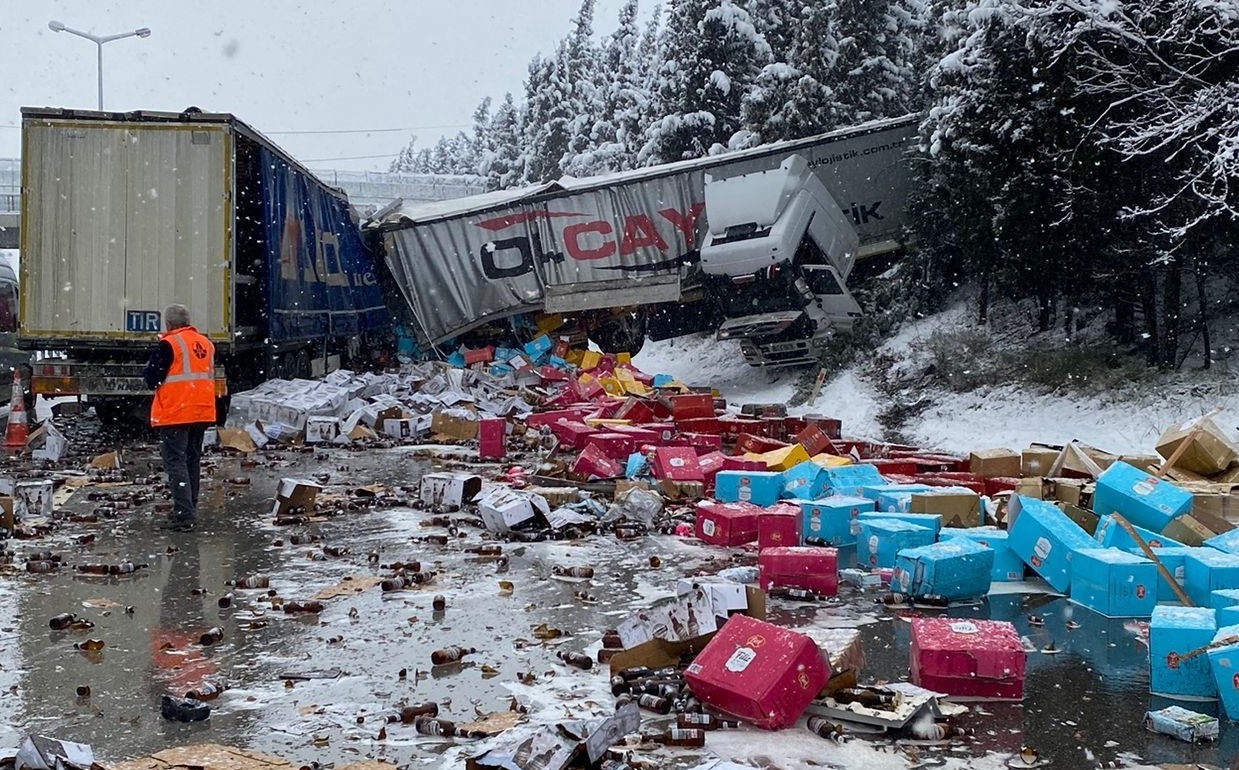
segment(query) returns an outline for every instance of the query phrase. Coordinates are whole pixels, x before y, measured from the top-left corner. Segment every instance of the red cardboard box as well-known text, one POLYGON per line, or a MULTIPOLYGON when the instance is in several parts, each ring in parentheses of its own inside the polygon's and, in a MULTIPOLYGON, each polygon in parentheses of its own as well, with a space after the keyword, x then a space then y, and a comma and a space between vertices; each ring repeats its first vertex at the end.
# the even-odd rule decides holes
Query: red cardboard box
POLYGON ((829 668, 817 646, 808 636, 743 615, 733 615, 694 659, 685 672, 685 678, 694 695, 705 705, 764 729, 777 730, 793 725, 830 678, 829 668))
POLYGON ((695 530, 695 536, 700 540, 710 544, 722 546, 736 546, 756 541, 758 534, 758 517, 763 509, 758 506, 743 502, 723 503, 712 501, 702 501, 697 504, 695 530))
POLYGON ((472 350, 466 349, 463 353, 464 360, 466 365, 471 365, 479 363, 486 363, 494 361, 495 350, 494 346, 488 346, 486 347, 472 350))
POLYGON ((992 496, 1005 491, 1015 491, 1021 479, 1013 477, 994 477, 985 479, 985 495, 992 496))
POLYGON ((537 368, 538 373, 542 378, 544 382, 568 382, 571 378, 566 372, 553 366, 548 365, 544 365, 537 368))
POLYGON ((479 459, 483 460, 494 459, 502 459, 506 453, 505 443, 506 433, 506 420, 499 418, 489 418, 480 420, 478 424, 479 446, 479 459))
POLYGON ((893 459, 869 459, 862 462, 875 466, 883 476, 898 475, 914 476, 919 472, 917 465, 914 461, 893 459))
POLYGON ((834 444, 820 427, 816 425, 808 425, 799 431, 793 434, 796 442, 802 445, 811 457, 824 453, 836 454, 834 444))
POLYGON ((601 432, 583 423, 562 421, 553 423, 548 426, 553 434, 559 439, 560 443, 578 450, 584 449, 588 438, 601 432))
POLYGON ((724 469, 727 456, 720 451, 716 451, 703 455, 699 457, 699 466, 702 472, 707 490, 712 489, 718 472, 724 469))
POLYGON ((732 470, 752 472, 769 470, 763 461, 757 460, 752 460, 741 457, 729 456, 725 456, 723 470, 732 470))
POLYGON ((827 437, 833 440, 838 440, 841 436, 841 421, 838 419, 820 416, 821 415, 806 415, 801 418, 808 425, 814 425, 823 430, 827 437))
POLYGON ((615 413, 615 418, 629 420, 635 423, 645 423, 653 421, 655 419, 653 410, 647 403, 634 397, 629 396, 615 413))
POLYGON ((722 445, 722 437, 714 434, 688 432, 679 434, 676 441, 682 441, 685 446, 690 446, 696 450, 699 454, 705 454, 713 452, 721 451, 722 445))
POLYGON ((713 403, 713 398, 711 394, 686 394, 670 396, 669 400, 671 407, 671 413, 674 420, 678 421, 700 418, 715 418, 715 413, 713 403))
POLYGON ((623 469, 618 462, 608 457, 594 444, 589 444, 581 453, 573 464, 571 472, 583 477, 604 479, 613 478, 623 475, 623 469))
POLYGON ((601 432, 589 436, 586 440, 586 448, 593 447, 602 452, 605 456, 615 460, 624 460, 636 450, 637 443, 634 437, 620 432, 601 432))
POLYGON ((659 447, 654 451, 653 466, 653 471, 656 478, 677 481, 696 481, 704 483, 705 478, 702 472, 696 451, 690 447, 659 447))
POLYGON ((650 431, 656 435, 655 442, 660 445, 669 446, 673 446, 684 445, 676 443, 676 439, 679 434, 679 430, 674 423, 666 422, 651 422, 631 427, 641 430, 650 431))
POLYGON ((760 551, 758 559, 759 584, 764 592, 775 586, 804 588, 823 595, 832 596, 837 594, 838 578, 837 573, 838 561, 836 548, 802 547, 768 547, 760 551))
POLYGON ((1026 663, 1026 654, 1015 626, 1007 622, 950 618, 916 618, 911 621, 911 679, 914 684, 949 695, 990 699, 1018 700, 1022 698, 1026 663))
POLYGON ((784 417, 769 416, 771 417, 760 417, 763 427, 761 434, 768 438, 779 440, 786 440, 787 436, 785 421, 784 417))
POLYGON ((979 495, 986 495, 986 490, 985 480, 971 474, 949 473, 918 474, 914 479, 914 483, 920 483, 930 486, 938 486, 947 487, 956 486, 968 488, 979 495))
POLYGON ((608 396, 604 398, 598 399, 594 402, 592 412, 587 416, 599 419, 610 419, 615 418, 618 412, 624 403, 623 399, 608 396))
POLYGON ((558 421, 582 422, 585 414, 585 409, 564 409, 530 414, 525 419, 526 427, 535 427, 548 426, 558 421))
POLYGON ((721 435, 725 433, 725 428, 720 419, 715 417, 708 418, 696 418, 684 420, 676 420, 676 424, 682 432, 686 432, 707 433, 717 435, 721 435))
POLYGON ((752 453, 760 454, 790 446, 787 442, 762 436, 746 433, 741 435, 736 439, 735 452, 739 454, 752 453))
POLYGON ((592 401, 603 398, 607 395, 605 390, 597 379, 592 379, 588 382, 578 379, 576 386, 577 391, 583 400, 592 401))
POLYGON ((610 431, 623 434, 632 437, 637 445, 648 444, 659 445, 661 442, 661 436, 660 431, 651 428, 631 425, 615 425, 610 427, 610 431))
MULTIPOLYGON (((756 419, 731 418, 719 419, 723 435, 735 438, 747 433, 756 436, 761 436, 762 424, 760 420, 756 419)), ((683 429, 688 430, 687 426, 683 429)))
POLYGON ((783 504, 779 504, 762 511, 758 518, 758 550, 800 545, 800 531, 803 514, 798 506, 783 504))

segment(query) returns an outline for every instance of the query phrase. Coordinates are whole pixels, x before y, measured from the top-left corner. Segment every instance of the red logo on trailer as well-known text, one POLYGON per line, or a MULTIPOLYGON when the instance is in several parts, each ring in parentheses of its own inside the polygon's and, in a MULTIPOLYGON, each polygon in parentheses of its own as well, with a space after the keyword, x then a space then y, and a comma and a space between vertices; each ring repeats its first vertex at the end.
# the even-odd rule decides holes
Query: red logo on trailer
POLYGON ((1137 599, 1144 599, 1146 595, 1146 591, 1145 586, 1141 585, 1137 585, 1135 592, 1137 599))

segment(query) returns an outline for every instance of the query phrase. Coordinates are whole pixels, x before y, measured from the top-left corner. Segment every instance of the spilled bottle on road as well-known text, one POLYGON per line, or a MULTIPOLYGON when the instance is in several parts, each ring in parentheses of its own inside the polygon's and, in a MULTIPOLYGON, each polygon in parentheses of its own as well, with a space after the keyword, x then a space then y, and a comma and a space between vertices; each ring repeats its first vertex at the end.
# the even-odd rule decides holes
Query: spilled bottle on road
POLYGON ((199 644, 203 646, 210 646, 223 640, 223 629, 217 626, 209 628, 206 632, 202 633, 199 638, 199 644))
POLYGON ((592 668, 594 659, 583 653, 572 651, 558 651, 557 655, 565 664, 584 670, 588 670, 592 668))
POLYGON ((431 660, 433 665, 444 665, 457 662, 463 659, 464 655, 473 654, 478 651, 474 648, 467 648, 460 646, 451 646, 438 649, 431 653, 431 660))
POLYGON ((323 609, 322 602, 315 600, 310 600, 306 601, 291 601, 283 603, 283 611, 290 614, 295 613, 321 613, 323 609))
POLYGON ((419 717, 414 720, 414 729, 420 734, 426 735, 449 736, 454 735, 456 731, 455 724, 451 721, 435 718, 437 717, 419 717))
POLYGON ((557 576, 577 578, 591 578, 595 575, 592 567, 582 566, 576 566, 566 567, 557 565, 552 568, 552 573, 557 576))
POLYGON ((705 731, 698 729, 670 728, 661 733, 643 735, 643 739, 649 742, 658 743, 669 746, 694 747, 700 747, 705 745, 705 731))
POLYGON ((438 704, 434 702, 424 702, 409 705, 402 707, 399 714, 399 722, 406 724, 413 724, 418 718, 427 717, 436 717, 439 712, 438 704))

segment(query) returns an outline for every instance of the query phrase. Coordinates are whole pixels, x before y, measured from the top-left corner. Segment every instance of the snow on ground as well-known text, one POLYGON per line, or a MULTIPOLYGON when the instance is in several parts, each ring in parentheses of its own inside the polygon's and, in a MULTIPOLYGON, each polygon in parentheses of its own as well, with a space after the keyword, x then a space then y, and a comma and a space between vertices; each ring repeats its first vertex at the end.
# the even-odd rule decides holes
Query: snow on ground
MULTIPOLYGON (((914 399, 927 395, 933 405, 906 423, 900 433, 922 446, 957 453, 991 447, 1023 448, 1031 443, 1064 444, 1074 439, 1116 454, 1154 453, 1155 441, 1166 427, 1221 407, 1218 425, 1233 432, 1239 424, 1239 381, 1232 377, 1187 372, 1174 374, 1099 395, 1040 393, 1018 385, 987 387, 963 394, 937 388, 911 394, 914 399)), ((690 385, 715 386, 736 410, 744 403, 786 403, 794 394, 802 370, 765 370, 746 366, 737 342, 716 342, 711 335, 694 335, 660 342, 649 342, 633 362, 645 372, 670 374, 690 385)), ((853 366, 828 379, 815 402, 788 408, 791 414, 817 413, 841 419, 846 437, 885 438, 877 418, 885 405, 884 398, 866 378, 862 366, 853 366)), ((969 308, 962 302, 940 314, 909 323, 883 345, 882 352, 895 358, 894 371, 915 371, 923 367, 926 343, 935 332, 952 330, 968 323, 969 308)))

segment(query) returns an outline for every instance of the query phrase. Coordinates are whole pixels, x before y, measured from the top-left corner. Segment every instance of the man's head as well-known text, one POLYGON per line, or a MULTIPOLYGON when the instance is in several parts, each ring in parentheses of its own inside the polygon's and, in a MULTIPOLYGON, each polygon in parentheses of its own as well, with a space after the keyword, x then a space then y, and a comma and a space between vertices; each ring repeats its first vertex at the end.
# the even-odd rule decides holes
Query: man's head
POLYGON ((166 330, 170 331, 191 325, 190 314, 188 308, 181 304, 174 303, 167 306, 164 311, 164 323, 166 330))

